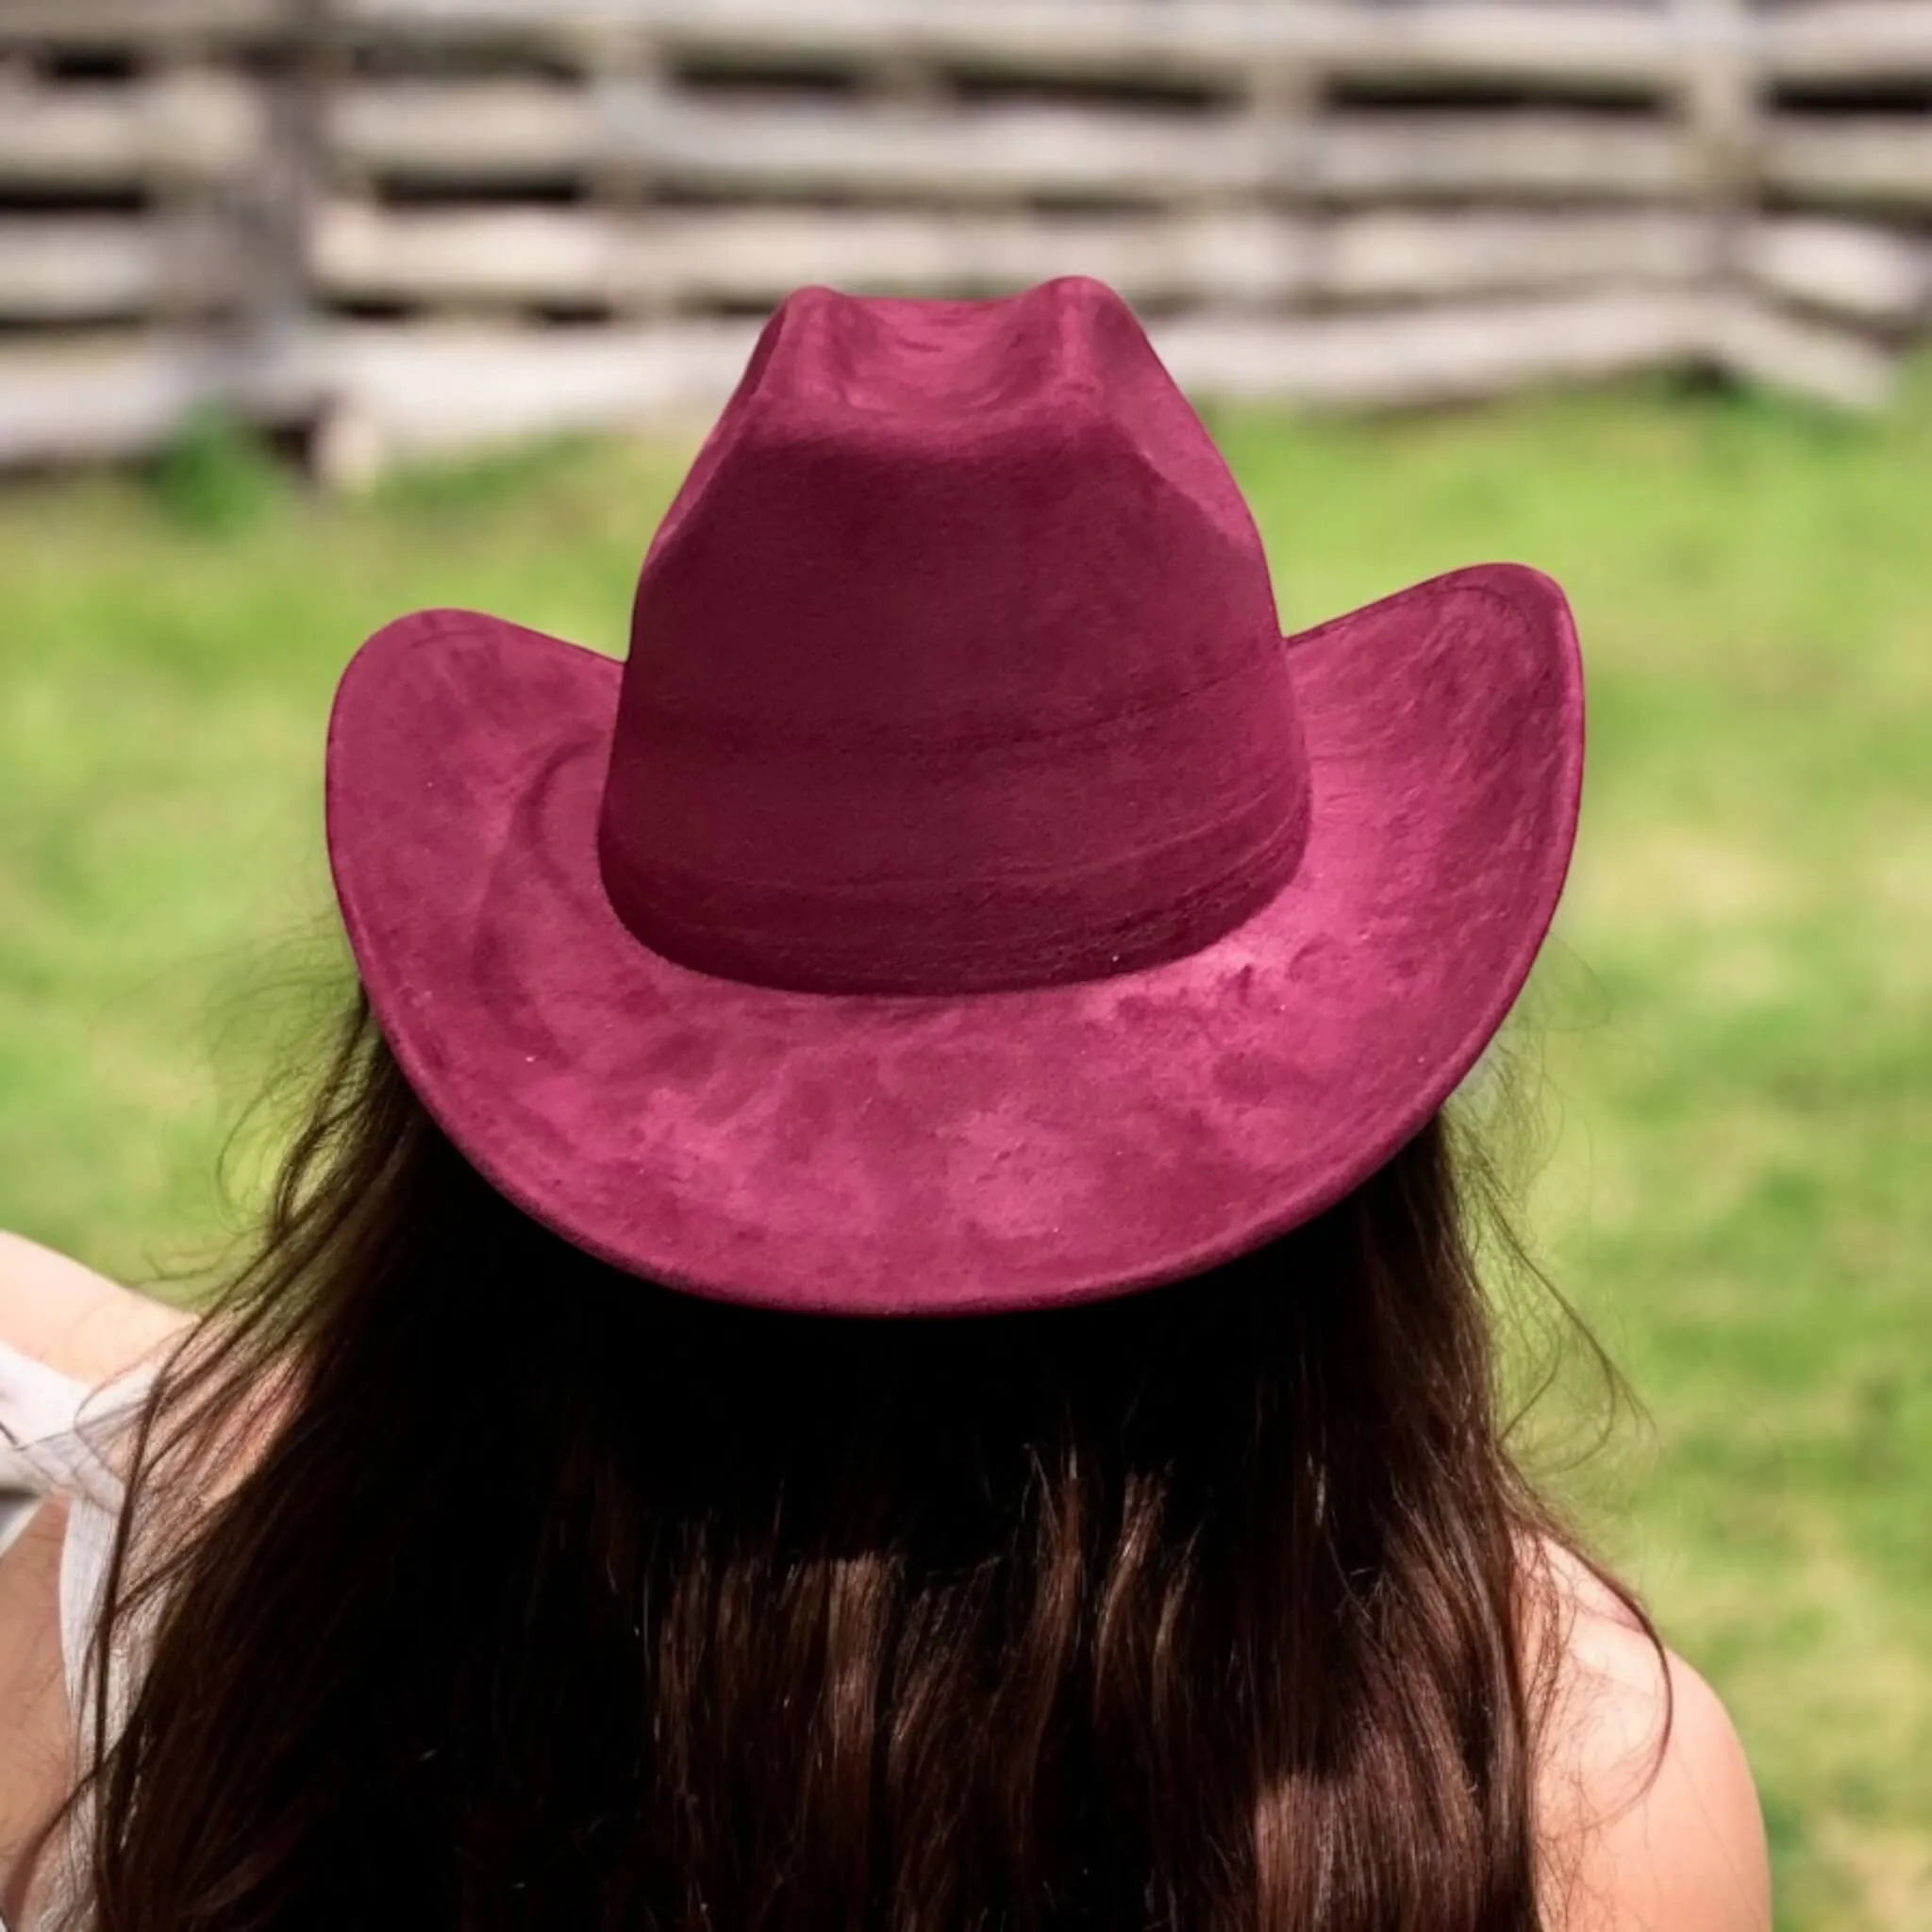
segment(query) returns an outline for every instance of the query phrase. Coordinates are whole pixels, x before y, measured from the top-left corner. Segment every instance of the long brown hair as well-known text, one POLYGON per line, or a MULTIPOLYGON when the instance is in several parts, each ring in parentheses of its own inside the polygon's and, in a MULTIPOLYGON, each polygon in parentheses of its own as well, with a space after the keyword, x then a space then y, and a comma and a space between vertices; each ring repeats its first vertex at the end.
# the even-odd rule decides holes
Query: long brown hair
POLYGON ((1525 1639, 1525 1557, 1562 1530, 1507 1452, 1492 1340, 1448 1127, 1434 1123, 1334 1210, 1257 1253, 1183 1284, 1062 1312, 924 1322, 805 1319, 705 1302, 617 1274, 536 1225, 482 1182, 423 1110, 359 1003, 277 1184, 256 1257, 170 1361, 141 1418, 132 1492, 95 1653, 82 1919, 106 1932, 1532 1932, 1542 1923, 1532 1770, 1550 1677, 1525 1639), (149 1659, 117 1736, 109 1698, 112 1646, 144 1629, 149 1659))

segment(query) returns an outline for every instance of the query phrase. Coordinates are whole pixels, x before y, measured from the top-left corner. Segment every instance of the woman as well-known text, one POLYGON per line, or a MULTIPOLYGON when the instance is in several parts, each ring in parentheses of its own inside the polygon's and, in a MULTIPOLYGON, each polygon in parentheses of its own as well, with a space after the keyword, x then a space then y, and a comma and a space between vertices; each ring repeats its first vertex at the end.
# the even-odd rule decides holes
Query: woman
POLYGON ((1217 1932, 1757 1931, 1768 1923, 1763 1843, 1747 1770, 1724 1713, 1510 1462, 1478 1274, 1479 1171, 1441 1110, 1517 994, 1553 910, 1574 833, 1581 693, 1568 608, 1549 580, 1512 567, 1462 571, 1281 642, 1261 547, 1230 476, 1118 297, 1071 280, 994 304, 858 302, 809 290, 783 306, 645 558, 625 666, 474 613, 421 612, 376 634, 345 674, 329 732, 328 842, 361 989, 245 1271, 164 1353, 60 1449, 81 1503, 37 1518, 0 1563, 0 1667, 15 1718, 0 1776, 12 1921, 137 1932, 357 1926, 758 1928, 1174 1927, 1217 1932))

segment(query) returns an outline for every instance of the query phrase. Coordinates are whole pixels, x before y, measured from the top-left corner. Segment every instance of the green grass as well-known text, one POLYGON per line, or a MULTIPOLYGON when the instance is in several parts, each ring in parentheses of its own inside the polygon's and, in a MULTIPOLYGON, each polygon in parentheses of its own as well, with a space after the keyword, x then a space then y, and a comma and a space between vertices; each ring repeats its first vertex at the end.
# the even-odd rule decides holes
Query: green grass
MULTIPOLYGON (((1550 1143, 1532 1203, 1540 1251, 1630 1373, 1652 1420, 1590 1484, 1610 1545, 1737 1714, 1759 1773, 1791 1932, 1907 1932, 1932 1923, 1932 369, 1921 369, 1894 417, 1852 426, 1764 400, 1650 386, 1406 422, 1315 425, 1242 411, 1214 424, 1265 526, 1287 622, 1300 625, 1457 563, 1508 557, 1550 569, 1572 592, 1590 665, 1592 761, 1574 883, 1526 1009, 1550 1143)), ((261 1024, 337 961, 318 834, 320 734, 334 676, 361 636, 396 611, 432 602, 479 606, 612 650, 622 645, 635 561, 684 454, 597 444, 405 477, 356 504, 314 505, 212 427, 177 449, 156 481, 87 479, 0 498, 0 1221, 137 1279, 202 1257, 235 1219, 211 1182, 222 1133, 259 1075, 261 1024)))

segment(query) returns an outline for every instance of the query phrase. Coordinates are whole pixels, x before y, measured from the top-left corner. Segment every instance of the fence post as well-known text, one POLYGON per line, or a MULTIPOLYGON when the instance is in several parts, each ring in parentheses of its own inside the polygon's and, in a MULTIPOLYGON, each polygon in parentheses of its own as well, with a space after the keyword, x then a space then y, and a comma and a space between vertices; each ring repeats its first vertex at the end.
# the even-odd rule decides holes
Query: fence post
POLYGON ((322 67, 330 47, 330 0, 281 0, 272 35, 260 49, 256 95, 262 133, 259 165, 237 195, 231 225, 241 256, 229 391, 243 409, 283 426, 306 426, 323 398, 310 392, 304 371, 315 348, 308 239, 318 190, 323 135, 322 67))
POLYGON ((1746 0, 1671 0, 1679 33, 1679 106, 1689 124, 1699 180, 1698 199, 1706 228, 1706 291, 1721 304, 1740 292, 1746 276, 1748 230, 1755 212, 1759 161, 1759 68, 1757 28, 1746 0))
POLYGON ((142 51, 152 90, 145 102, 147 220, 158 247, 159 273, 149 320, 165 339, 203 352, 235 325, 242 293, 242 277, 249 251, 238 226, 250 170, 210 164, 197 153, 197 128, 207 119, 211 91, 221 89, 225 77, 200 38, 158 33, 142 51))
MULTIPOLYGON (((1273 48, 1254 63, 1248 85, 1248 106, 1266 157, 1266 186, 1257 212, 1274 247, 1286 256, 1269 262, 1269 306, 1291 313, 1307 307, 1316 280, 1312 274, 1323 219, 1313 158, 1321 78, 1303 35, 1289 35, 1286 48, 1273 48)), ((1287 20, 1304 19, 1327 0, 1283 0, 1279 14, 1287 20)))
POLYGON ((664 115, 674 105, 673 88, 661 49, 645 25, 615 20, 587 23, 569 36, 573 55, 588 82, 602 133, 589 185, 607 247, 605 298, 611 315, 643 321, 661 320, 675 309, 678 291, 665 288, 652 246, 652 210, 656 189, 647 157, 649 124, 664 115))
POLYGON ((280 177, 275 198, 282 231, 277 269, 260 289, 260 355, 265 376, 278 375, 307 430, 306 457, 310 474, 325 490, 354 490, 372 482, 388 461, 380 427, 342 388, 341 374, 329 357, 330 338, 317 284, 316 232, 329 201, 344 185, 332 112, 336 92, 353 66, 355 47, 336 0, 282 0, 288 25, 286 59, 276 74, 275 117, 280 177))

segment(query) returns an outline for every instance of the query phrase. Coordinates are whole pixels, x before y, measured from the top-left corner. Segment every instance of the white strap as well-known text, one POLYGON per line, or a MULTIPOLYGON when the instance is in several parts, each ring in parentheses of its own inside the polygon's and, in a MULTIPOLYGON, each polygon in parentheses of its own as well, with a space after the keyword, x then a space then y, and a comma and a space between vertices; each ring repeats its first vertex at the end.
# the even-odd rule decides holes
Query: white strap
MULTIPOLYGON (((157 1369, 145 1364, 93 1389, 0 1341, 0 1548, 22 1531, 45 1496, 62 1494, 70 1505, 59 1566, 58 1606, 63 1669, 77 1736, 81 1738, 92 1644, 109 1560, 125 1499, 125 1483, 98 1446, 109 1441, 118 1424, 142 1400, 157 1369)), ((125 1713, 125 1686, 117 1668, 109 1716, 116 1728, 125 1713)), ((66 1871, 58 1886, 67 1892, 79 1883, 77 1868, 66 1871)))
POLYGON ((97 1444, 142 1400, 156 1370, 142 1364, 93 1389, 0 1341, 0 1490, 63 1494, 118 1513, 125 1488, 120 1474, 105 1457, 97 1444))
POLYGON ((97 1447, 140 1401, 155 1371, 139 1367, 93 1390, 4 1342, 0 1342, 0 1491, 8 1537, 18 1535, 42 1496, 58 1493, 70 1501, 59 1571, 60 1636, 70 1699, 77 1712, 82 1704, 87 1662, 125 1495, 123 1477, 97 1447))

